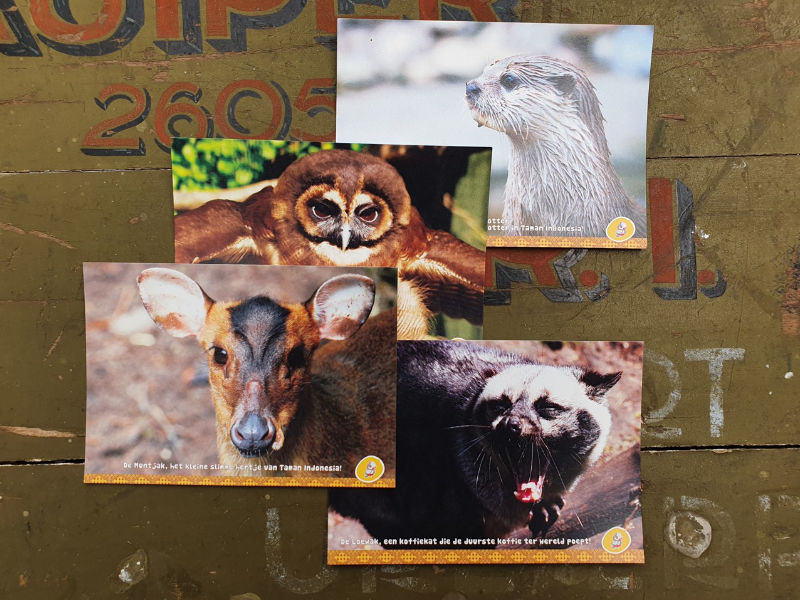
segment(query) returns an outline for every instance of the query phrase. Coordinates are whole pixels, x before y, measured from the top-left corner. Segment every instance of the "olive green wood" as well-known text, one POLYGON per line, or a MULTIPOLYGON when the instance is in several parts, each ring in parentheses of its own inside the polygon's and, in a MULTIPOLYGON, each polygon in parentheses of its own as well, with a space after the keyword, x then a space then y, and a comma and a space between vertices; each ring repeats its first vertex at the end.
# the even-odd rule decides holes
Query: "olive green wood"
POLYGON ((325 567, 325 494, 323 490, 82 485, 80 465, 0 466, 0 595, 4 598, 105 598, 117 595, 133 598, 227 598, 251 592, 261 599, 307 595, 312 598, 509 598, 536 596, 583 599, 705 599, 758 597, 766 600, 795 598, 800 545, 800 478, 796 466, 800 457, 798 449, 765 450, 650 452, 643 453, 645 565, 570 566, 414 567, 325 567), (147 572, 140 572, 128 565, 130 556, 147 558, 147 572), (125 564, 136 585, 124 585, 119 576, 125 564), (709 529, 703 534, 699 524, 705 521, 709 529), (703 550, 697 559, 686 554, 703 550), (669 532, 672 523, 681 538, 669 532))
MULTIPOLYGON (((43 58, 0 57, 0 273, 0 331, 4 332, 0 359, 0 594, 1 598, 255 598, 309 596, 313 598, 522 598, 796 598, 800 488, 798 469, 798 352, 800 218, 797 212, 800 167, 797 116, 800 105, 800 5, 790 0, 715 0, 705 3, 682 0, 543 0, 514 6, 524 21, 656 24, 648 128, 648 177, 680 179, 694 192, 697 270, 720 270, 729 284, 723 296, 683 301, 662 301, 653 290, 652 248, 643 252, 592 251, 572 269, 607 274, 611 293, 601 302, 553 303, 544 298, 537 282, 513 285, 507 305, 486 307, 487 337, 644 339, 647 350, 643 404, 645 448, 677 448, 643 452, 645 566, 324 568, 324 492, 315 490, 82 485, 85 390, 81 261, 169 261, 172 255, 169 156, 153 142, 158 100, 171 83, 189 82, 203 89, 199 104, 213 113, 219 93, 233 80, 256 79, 280 84, 292 104, 292 129, 320 136, 332 133, 333 115, 325 111, 313 117, 295 104, 305 81, 335 77, 335 54, 315 40, 331 37, 316 27, 316 10, 323 2, 309 3, 297 19, 282 27, 247 32, 247 51, 223 54, 204 43, 202 56, 169 56, 155 46, 154 3, 147 3, 144 26, 128 47, 103 57, 70 57, 42 46, 43 58), (93 99, 112 83, 149 91, 152 104, 148 119, 124 135, 143 138, 145 156, 97 157, 79 151, 88 129, 131 108, 122 100, 101 111, 93 99), (147 556, 149 574, 131 588, 118 579, 126 558, 147 556), (742 359, 724 361, 716 386, 705 356, 723 347, 742 359), (701 519, 707 519, 713 535, 708 549, 697 559, 680 553, 697 549, 701 519), (689 546, 669 539, 671 521, 689 546), (711 410, 715 401, 723 416, 714 429, 711 410), (38 461, 74 461, 79 464, 42 464, 38 461)), ((236 109, 239 120, 255 132, 271 124, 271 106, 262 99, 244 98, 236 109)), ((353 4, 350 16, 419 17, 420 3, 394 0, 386 7, 353 4)), ((94 21, 99 3, 69 3, 78 22, 94 21)), ((18 0, 15 5, 32 30, 29 0, 18 0)), ((504 264, 521 269, 533 260, 532 253, 504 264)), ((188 136, 195 127, 178 121, 177 131, 188 136)))

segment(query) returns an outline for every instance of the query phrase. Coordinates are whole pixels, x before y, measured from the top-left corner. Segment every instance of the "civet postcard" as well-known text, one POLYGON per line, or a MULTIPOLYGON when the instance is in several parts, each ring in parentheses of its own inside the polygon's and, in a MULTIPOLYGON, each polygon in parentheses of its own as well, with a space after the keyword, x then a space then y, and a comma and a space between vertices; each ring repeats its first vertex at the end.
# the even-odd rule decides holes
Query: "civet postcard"
POLYGON ((328 563, 335 564, 643 563, 639 445, 643 343, 639 342, 568 342, 420 340, 398 342, 397 391, 397 487, 390 490, 329 490, 328 563))

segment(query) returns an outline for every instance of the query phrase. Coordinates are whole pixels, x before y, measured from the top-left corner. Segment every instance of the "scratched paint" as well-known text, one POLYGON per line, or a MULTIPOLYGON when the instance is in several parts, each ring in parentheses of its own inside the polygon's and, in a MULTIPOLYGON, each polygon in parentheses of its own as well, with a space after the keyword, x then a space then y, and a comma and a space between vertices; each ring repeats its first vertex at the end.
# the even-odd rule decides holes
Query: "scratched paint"
POLYGON ((708 520, 701 516, 688 511, 680 511, 670 515, 667 522, 665 535, 668 542, 673 548, 682 554, 691 558, 697 559, 708 549, 712 540, 712 528, 708 520))
POLYGON ((688 361, 707 361, 711 382, 709 412, 710 424, 710 433, 712 437, 721 437, 724 424, 722 376, 724 363, 728 361, 740 361, 744 359, 745 348, 708 348, 704 349, 686 349, 683 354, 688 361))

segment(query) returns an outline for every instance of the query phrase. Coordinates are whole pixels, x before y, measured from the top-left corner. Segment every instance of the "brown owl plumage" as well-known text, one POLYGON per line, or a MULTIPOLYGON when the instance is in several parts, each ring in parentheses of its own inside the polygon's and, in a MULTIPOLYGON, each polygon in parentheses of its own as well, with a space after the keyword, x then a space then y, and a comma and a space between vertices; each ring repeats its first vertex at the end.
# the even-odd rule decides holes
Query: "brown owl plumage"
POLYGON ((405 339, 420 338, 426 333, 430 314, 440 312, 478 324, 482 322, 484 275, 484 253, 443 231, 429 229, 412 204, 403 179, 390 164, 372 155, 346 150, 329 150, 315 153, 294 162, 281 175, 275 187, 268 186, 241 203, 217 199, 175 218, 175 250, 177 262, 256 262, 282 265, 397 266, 400 276, 398 337, 405 339))

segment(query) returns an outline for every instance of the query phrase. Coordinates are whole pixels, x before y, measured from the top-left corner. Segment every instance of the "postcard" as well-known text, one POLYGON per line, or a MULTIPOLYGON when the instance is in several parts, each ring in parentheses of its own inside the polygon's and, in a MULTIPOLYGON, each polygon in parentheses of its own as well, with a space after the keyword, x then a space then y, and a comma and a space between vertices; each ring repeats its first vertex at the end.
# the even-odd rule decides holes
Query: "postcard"
POLYGON ((568 342, 423 340, 398 342, 397 389, 397 487, 390 490, 329 490, 328 564, 631 563, 643 563, 639 450, 643 344, 639 342, 568 342))
POLYGON ((647 106, 653 26, 613 25, 338 19, 336 133, 338 141, 489 146, 493 147, 487 245, 492 246, 611 248, 643 248, 647 247, 645 158, 647 106))
POLYGON ((86 453, 84 483, 115 483, 250 486, 337 486, 394 487, 395 478, 395 420, 397 271, 391 268, 103 263, 84 263, 87 365, 86 453))
POLYGON ((260 140, 175 139, 172 150, 175 221, 175 259, 177 263, 238 262, 281 265, 358 266, 398 267, 400 279, 398 333, 400 339, 419 339, 429 337, 480 339, 482 331, 487 209, 491 152, 489 148, 400 146, 295 142, 260 140))

